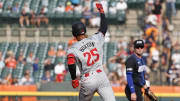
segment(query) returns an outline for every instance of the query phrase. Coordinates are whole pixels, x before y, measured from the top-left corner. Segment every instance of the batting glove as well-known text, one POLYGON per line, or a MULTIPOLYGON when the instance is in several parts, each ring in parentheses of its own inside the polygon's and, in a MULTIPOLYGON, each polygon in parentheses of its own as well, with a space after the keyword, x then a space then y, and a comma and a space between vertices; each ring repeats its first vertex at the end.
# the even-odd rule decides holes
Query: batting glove
POLYGON ((77 88, 79 85, 79 80, 72 80, 72 86, 73 88, 77 88))
POLYGON ((102 5, 103 4, 97 3, 96 2, 96 6, 100 13, 104 13, 104 11, 102 5))

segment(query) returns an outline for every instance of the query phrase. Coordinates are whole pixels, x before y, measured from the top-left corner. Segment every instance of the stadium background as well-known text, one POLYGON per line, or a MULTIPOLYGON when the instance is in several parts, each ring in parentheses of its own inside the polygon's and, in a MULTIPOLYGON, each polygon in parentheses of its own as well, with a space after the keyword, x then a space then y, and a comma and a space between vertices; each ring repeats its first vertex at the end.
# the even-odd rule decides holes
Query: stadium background
MULTIPOLYGON (((0 0, 0 59, 0 100, 6 101, 7 100, 27 100, 70 101, 77 101, 77 93, 78 89, 72 89, 70 82, 71 79, 66 66, 65 56, 66 51, 76 40, 73 39, 71 33, 71 26, 72 22, 80 20, 87 23, 87 34, 90 35, 94 34, 98 30, 99 22, 99 18, 94 6, 94 5, 97 0, 77 0, 78 2, 74 2, 75 0, 0 0), (7 65, 8 58, 16 60, 14 66, 7 65), (56 66, 59 62, 61 69, 65 65, 65 70, 60 69, 55 70, 56 66), (28 19, 30 23, 29 24, 25 21, 21 23, 20 19, 28 19), (50 75, 51 79, 48 80, 44 75, 50 75), (62 11, 58 8, 59 5, 65 8, 62 11), (22 16, 23 8, 27 14, 22 16), (27 81, 27 78, 31 78, 32 80, 27 81), (65 79, 58 79, 59 76, 65 79), (34 11, 34 15, 32 17, 32 11, 34 11), (49 61, 51 62, 50 64, 46 63, 49 61), (37 99, 33 96, 38 96, 37 99), (28 75, 26 79, 25 74, 28 75), (18 4, 17 8, 14 7, 18 4), (28 12, 28 8, 31 10, 28 12), (25 96, 31 96, 29 97, 23 97, 25 96), (57 72, 58 70, 62 73, 57 72)), ((103 57, 104 68, 112 84, 117 100, 121 100, 126 101, 123 91, 126 82, 124 70, 124 61, 132 51, 132 44, 133 40, 140 38, 144 39, 146 43, 145 54, 148 66, 148 70, 146 78, 150 80, 152 86, 152 90, 158 95, 160 101, 179 101, 180 97, 179 87, 180 83, 180 41, 179 43, 180 35, 179 31, 180 21, 180 15, 179 11, 180 5, 180 0, 176 0, 175 4, 172 0, 160 0, 161 12, 159 13, 152 10, 154 5, 155 1, 151 0, 122 0, 121 5, 119 0, 100 0, 104 7, 108 21, 109 26, 105 44, 104 45, 104 59, 103 57)), ((97 101, 101 99, 96 96, 92 101, 97 101)))

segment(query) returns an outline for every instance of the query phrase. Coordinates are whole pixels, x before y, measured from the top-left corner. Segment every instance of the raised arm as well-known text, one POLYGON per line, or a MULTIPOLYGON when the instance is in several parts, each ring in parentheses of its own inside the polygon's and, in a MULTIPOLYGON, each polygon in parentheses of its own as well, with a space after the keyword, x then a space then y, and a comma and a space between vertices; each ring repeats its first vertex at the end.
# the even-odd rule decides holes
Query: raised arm
POLYGON ((104 37, 107 31, 108 25, 107 27, 107 22, 104 12, 102 5, 103 4, 97 3, 96 6, 100 14, 101 19, 99 31, 103 33, 104 37))

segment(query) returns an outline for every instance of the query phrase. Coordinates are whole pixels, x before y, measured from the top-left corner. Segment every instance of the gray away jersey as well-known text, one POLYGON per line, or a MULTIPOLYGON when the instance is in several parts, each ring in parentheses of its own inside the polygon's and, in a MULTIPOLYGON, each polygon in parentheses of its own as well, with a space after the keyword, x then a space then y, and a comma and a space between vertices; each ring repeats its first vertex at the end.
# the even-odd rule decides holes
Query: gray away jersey
POLYGON ((82 39, 84 40, 79 41, 73 45, 72 46, 68 51, 67 53, 70 54, 74 54, 76 58, 76 63, 78 66, 82 76, 83 74, 88 72, 97 70, 98 69, 103 69, 102 61, 103 55, 103 48, 104 40, 104 36, 101 32, 97 32, 99 33, 95 34, 88 38, 82 39))

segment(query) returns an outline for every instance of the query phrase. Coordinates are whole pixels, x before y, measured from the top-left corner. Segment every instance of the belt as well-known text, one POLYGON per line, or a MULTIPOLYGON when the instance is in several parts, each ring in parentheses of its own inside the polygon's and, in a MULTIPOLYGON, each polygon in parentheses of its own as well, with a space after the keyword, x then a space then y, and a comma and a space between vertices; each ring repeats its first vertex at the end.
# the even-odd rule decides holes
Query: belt
MULTIPOLYGON (((89 71, 88 73, 85 73, 84 76, 86 77, 90 76, 90 75, 89 71)), ((102 72, 102 70, 98 69, 95 71, 98 73, 102 72)))

